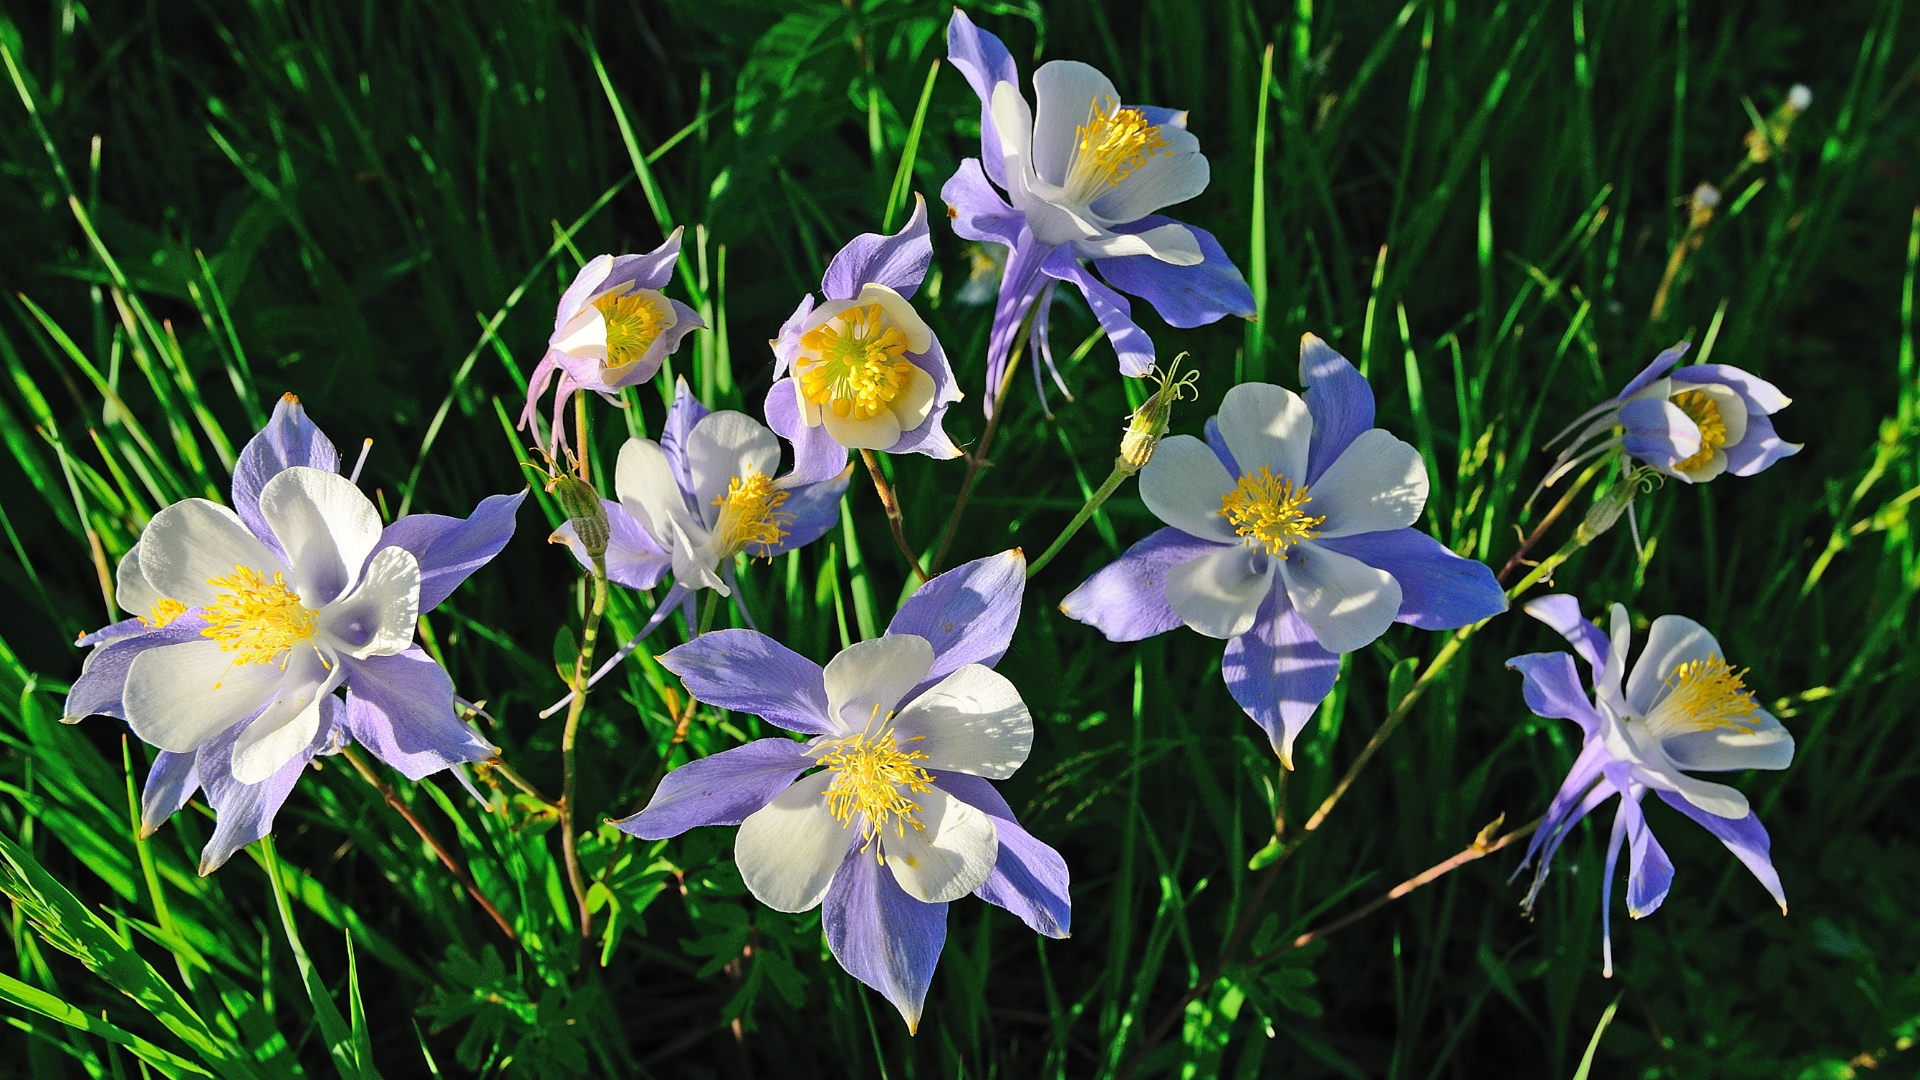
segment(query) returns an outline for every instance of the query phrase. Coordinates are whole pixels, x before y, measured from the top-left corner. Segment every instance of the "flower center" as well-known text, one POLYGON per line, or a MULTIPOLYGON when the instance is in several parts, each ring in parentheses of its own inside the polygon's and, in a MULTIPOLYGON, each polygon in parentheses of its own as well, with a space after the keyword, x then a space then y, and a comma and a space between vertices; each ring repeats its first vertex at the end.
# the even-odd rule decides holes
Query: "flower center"
POLYGON ((794 521, 793 515, 780 509, 790 495, 787 491, 775 487, 770 479, 749 467, 745 476, 730 479, 728 491, 714 500, 712 504, 721 507, 715 533, 721 557, 727 559, 751 546, 770 547, 786 536, 788 528, 794 521))
POLYGON ((922 808, 910 796, 931 791, 933 776, 915 762, 928 758, 924 752, 901 750, 892 731, 883 725, 877 733, 864 732, 824 744, 817 760, 834 774, 824 794, 831 814, 843 824, 852 821, 854 813, 862 814, 861 835, 868 844, 890 826, 902 837, 908 827, 925 829, 914 815, 922 808))
POLYGON ((1324 516, 1310 516, 1302 509, 1312 500, 1304 483, 1296 489, 1285 477, 1276 477, 1264 465, 1258 472, 1243 474, 1234 491, 1222 495, 1222 512, 1240 535, 1253 545, 1261 547, 1270 555, 1283 556, 1292 545, 1319 536, 1319 528, 1326 520, 1324 516))
POLYGON ((887 321, 878 303, 853 307, 801 336, 801 346, 819 357, 797 365, 803 397, 810 403, 830 408, 837 418, 871 419, 898 398, 910 385, 914 365, 905 359, 908 343, 905 334, 887 321))
POLYGON ((612 368, 622 367, 640 360, 668 324, 665 304, 642 293, 634 292, 621 295, 605 296, 594 301, 594 306, 601 312, 606 325, 607 367, 612 368))
POLYGON ((175 599, 162 597, 154 602, 148 615, 141 618, 142 622, 150 627, 157 628, 165 627, 188 609, 183 603, 175 599))
POLYGON ((1662 738, 1680 734, 1718 729, 1751 730, 1756 726, 1755 714, 1758 706, 1753 695, 1745 688, 1743 679, 1746 669, 1734 670, 1719 656, 1679 664, 1666 681, 1673 691, 1644 719, 1655 734, 1662 738))
POLYGON ((1699 390, 1689 390, 1670 397, 1671 402, 1694 421, 1700 432, 1700 451, 1672 466, 1677 472, 1688 472, 1704 467, 1712 458, 1716 450, 1726 445, 1728 432, 1719 407, 1711 395, 1699 390))
POLYGON ((1141 110, 1121 107, 1110 98, 1090 102, 1087 121, 1077 127, 1077 139, 1065 186, 1076 202, 1090 202, 1109 187, 1115 186, 1157 154, 1170 153, 1158 125, 1150 124, 1141 110))
POLYGON ((280 661, 293 646, 313 638, 317 625, 317 612, 304 606, 295 593, 287 588, 279 572, 268 582, 250 567, 236 566, 233 574, 208 580, 223 593, 203 611, 208 624, 201 635, 219 642, 222 650, 234 654, 234 664, 249 665, 280 661))

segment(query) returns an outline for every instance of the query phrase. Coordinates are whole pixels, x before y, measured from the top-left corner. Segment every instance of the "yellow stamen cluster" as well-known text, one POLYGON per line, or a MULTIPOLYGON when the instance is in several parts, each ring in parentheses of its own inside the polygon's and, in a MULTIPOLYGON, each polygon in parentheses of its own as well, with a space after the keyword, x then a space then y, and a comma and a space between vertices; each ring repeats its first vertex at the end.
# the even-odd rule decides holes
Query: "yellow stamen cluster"
POLYGON ((141 617, 143 623, 154 628, 165 627, 187 610, 186 605, 175 599, 162 597, 154 602, 148 615, 141 617))
POLYGON ((1234 491, 1222 495, 1222 513, 1241 536, 1271 555, 1283 556, 1290 547, 1301 541, 1316 538, 1326 517, 1308 515, 1303 508, 1312 500, 1304 483, 1296 489, 1285 477, 1275 477, 1269 467, 1263 466, 1257 471, 1243 474, 1234 491))
POLYGON ((723 559, 754 546, 770 547, 785 537, 795 517, 779 508, 788 500, 789 493, 774 486, 770 478, 749 467, 745 475, 730 478, 728 491, 714 500, 712 504, 721 507, 715 530, 716 544, 723 559))
POLYGON ((1711 657, 1679 664, 1667 680, 1672 692, 1645 718, 1655 733, 1663 737, 1686 733, 1719 729, 1752 730, 1757 724, 1758 703, 1744 684, 1745 669, 1734 670, 1722 657, 1711 657))
POLYGON ((903 838, 909 825, 917 832, 925 827, 914 815, 922 808, 911 796, 931 792, 933 775, 914 762, 928 759, 925 753, 900 749, 893 733, 883 727, 877 734, 865 732, 828 743, 817 760, 834 773, 825 794, 831 814, 842 823, 852 822, 854 813, 862 814, 861 835, 868 844, 890 826, 903 838))
POLYGON ((1118 185, 1153 156, 1170 152, 1158 126, 1148 122, 1143 112, 1133 108, 1121 108, 1111 98, 1090 102, 1087 122, 1078 126, 1074 157, 1069 167, 1066 185, 1075 195, 1089 201, 1104 188, 1118 185))
POLYGON ((908 343, 905 334, 886 320, 882 307, 878 303, 851 307, 830 321, 803 334, 800 346, 819 358, 797 364, 802 393, 809 403, 830 408, 837 418, 871 419, 898 398, 910 384, 915 365, 905 359, 908 343))
POLYGON ((1728 440, 1728 430, 1718 405, 1712 396, 1701 390, 1688 390, 1672 396, 1670 401, 1693 421, 1700 431, 1700 450, 1693 455, 1674 464, 1674 469, 1679 472, 1689 472, 1703 467, 1711 461, 1716 450, 1725 446, 1728 440))
POLYGON ((209 579, 209 584, 223 591, 216 601, 204 608, 208 626, 201 635, 219 642, 222 650, 234 654, 234 664, 249 665, 279 661, 284 668, 284 656, 293 646, 312 639, 317 628, 317 612, 304 606, 277 571, 269 582, 248 566, 236 566, 232 575, 209 579))
POLYGON ((640 293, 603 296, 592 303, 601 312, 606 324, 607 366, 614 368, 625 366, 641 359, 668 324, 668 315, 665 300, 640 293))

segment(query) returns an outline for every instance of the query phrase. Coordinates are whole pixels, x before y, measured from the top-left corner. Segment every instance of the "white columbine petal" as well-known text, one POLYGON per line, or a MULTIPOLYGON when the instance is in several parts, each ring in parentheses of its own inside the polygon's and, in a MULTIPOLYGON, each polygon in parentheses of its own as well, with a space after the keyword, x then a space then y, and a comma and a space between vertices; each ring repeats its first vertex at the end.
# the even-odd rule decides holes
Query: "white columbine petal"
POLYGON ((1222 400, 1217 416, 1218 428, 1242 475, 1257 473, 1264 466, 1297 487, 1304 483, 1313 422, 1305 402, 1290 390, 1266 383, 1244 383, 1231 388, 1222 400))
POLYGON ((1165 577, 1165 595, 1170 606, 1188 627, 1203 635, 1221 640, 1245 634, 1252 627, 1259 609, 1272 587, 1275 559, 1256 549, 1238 545, 1211 552, 1171 569, 1165 577))
POLYGON ((858 836, 857 817, 845 824, 834 818, 823 794, 834 776, 830 770, 803 777, 761 809, 748 816, 737 830, 735 849, 736 865, 747 887, 760 902, 776 910, 793 913, 809 910, 821 902, 849 849, 858 836))
POLYGON ((746 478, 751 473, 771 478, 780 462, 780 445, 770 430, 750 417, 737 411, 725 410, 712 413, 697 422, 688 436, 685 451, 699 508, 706 528, 711 530, 718 519, 721 508, 719 501, 727 494, 731 480, 746 478))
POLYGON ((1210 448, 1193 436, 1177 435, 1164 438, 1139 476, 1140 497, 1160 520, 1194 536, 1222 543, 1240 544, 1240 537, 1222 513, 1222 496, 1235 490, 1236 482, 1210 448))
POLYGON ((1663 740, 1663 750, 1679 768, 1696 771, 1743 771, 1749 769, 1781 770, 1791 765, 1795 744, 1793 737, 1777 719, 1763 710, 1756 710, 1753 730, 1718 729, 1686 733, 1663 740))
POLYGON ((960 668, 900 710, 894 722, 894 736, 901 750, 927 755, 919 764, 929 769, 969 773, 996 780, 1010 778, 1029 756, 1033 739, 1032 716, 1011 681, 984 665, 970 664, 960 668))
POLYGON ((322 610, 319 619, 321 629, 340 650, 358 659, 398 654, 411 645, 418 613, 420 573, 416 556, 402 547, 388 547, 376 553, 356 590, 322 610))
POLYGON ((1374 428, 1361 432, 1312 487, 1309 510, 1325 519, 1319 534, 1327 539, 1410 527, 1418 518, 1429 495, 1429 477, 1418 450, 1382 429, 1374 428))
POLYGON ((357 486, 339 474, 297 465, 276 474, 261 490, 259 510, 286 552, 292 573, 289 583, 308 607, 319 608, 351 587, 368 555, 374 550, 382 530, 379 513, 357 486))
POLYGON ((220 593, 209 580, 232 575, 241 566, 252 570, 268 582, 276 572, 285 573, 285 567, 245 526, 232 510, 204 499, 187 499, 163 508, 149 522, 138 545, 141 573, 157 593, 178 600, 190 608, 212 604, 220 593))
POLYGON ((997 828, 990 816, 935 787, 913 796, 920 808, 915 815, 922 828, 903 827, 882 829, 879 838, 885 862, 904 891, 925 903, 941 903, 957 900, 982 885, 991 874, 998 856, 997 828))
POLYGON ((134 659, 128 671, 124 700, 129 727, 136 736, 148 744, 170 752, 188 753, 255 713, 272 698, 286 677, 277 664, 240 664, 214 640, 197 640, 144 652, 134 659))
POLYGON ((265 781, 310 744, 318 731, 320 700, 338 686, 346 673, 336 658, 330 661, 312 648, 298 648, 288 655, 286 673, 278 695, 257 718, 240 730, 232 750, 231 767, 234 778, 245 785, 265 781))
POLYGON ((903 430, 899 417, 890 409, 882 409, 869 418, 841 417, 824 408, 814 405, 831 438, 840 445, 856 449, 887 450, 897 443, 903 430))
POLYGON ((1080 129, 1087 124, 1093 109, 1109 110, 1119 105, 1119 94, 1110 79, 1097 69, 1079 61, 1059 60, 1043 64, 1032 75, 1037 104, 1032 133, 1032 164, 1038 179, 1057 187, 1065 185, 1080 139, 1080 129))
POLYGON ((1177 223, 1170 223, 1135 234, 1112 233, 1094 238, 1074 241, 1074 252, 1086 258, 1106 258, 1145 255, 1172 265, 1185 266, 1197 265, 1204 261, 1204 254, 1190 229, 1177 223))
POLYGON ((673 476, 670 464, 659 444, 644 438, 630 438, 621 448, 616 467, 615 487, 623 507, 663 546, 668 546, 675 527, 686 533, 690 548, 703 548, 709 537, 704 523, 688 509, 685 498, 673 476))
POLYGON ((823 679, 828 701, 828 716, 848 733, 864 732, 876 717, 885 718, 913 688, 926 678, 936 657, 932 646, 926 639, 910 634, 889 634, 877 639, 856 643, 833 657, 824 668, 823 679))
POLYGON ((1625 700, 1633 715, 1643 717, 1652 712, 1674 688, 1668 681, 1680 665, 1724 656, 1716 639, 1708 630, 1692 619, 1676 615, 1664 615, 1655 620, 1650 628, 1648 640, 1626 681, 1625 700))
POLYGON ((149 617, 157 603, 165 597, 149 583, 140 567, 138 542, 123 555, 116 568, 115 593, 115 603, 130 616, 149 617))
POLYGON ((1310 626, 1321 646, 1334 653, 1350 653, 1376 640, 1392 623, 1402 602, 1402 588, 1390 574, 1351 557, 1305 541, 1294 548, 1279 567, 1294 608, 1310 626))

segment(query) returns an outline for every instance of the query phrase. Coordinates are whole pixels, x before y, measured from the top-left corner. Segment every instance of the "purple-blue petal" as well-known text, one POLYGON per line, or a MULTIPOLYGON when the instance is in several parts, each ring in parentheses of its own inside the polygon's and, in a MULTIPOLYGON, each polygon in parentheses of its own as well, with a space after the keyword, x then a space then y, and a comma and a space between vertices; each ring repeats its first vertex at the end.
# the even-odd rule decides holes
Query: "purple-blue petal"
POLYGON ((660 445, 668 463, 670 472, 680 490, 688 508, 698 517, 702 509, 697 505, 690 463, 686 453, 687 440, 697 423, 709 415, 709 411, 691 391, 684 377, 676 379, 674 402, 670 408, 662 433, 660 445))
POLYGON ((1148 301, 1164 321, 1173 327, 1190 328, 1212 323, 1230 314, 1250 319, 1258 312, 1253 293, 1236 265, 1211 233, 1161 215, 1151 215, 1113 229, 1116 233, 1132 234, 1169 224, 1181 224, 1195 237, 1204 259, 1196 265, 1176 266, 1145 254, 1095 260, 1102 277, 1115 288, 1148 301))
POLYGON ((1204 423, 1203 428, 1204 441, 1228 471, 1236 480, 1242 475, 1239 467, 1218 426, 1217 417, 1209 416, 1204 423))
POLYGON ((1759 411, 1750 411, 1747 420, 1747 428, 1739 444, 1723 448, 1729 463, 1727 472, 1737 476, 1751 476, 1763 471, 1782 458, 1796 454, 1802 449, 1802 444, 1787 443, 1779 437, 1769 417, 1759 411))
POLYGON ((1222 660, 1222 676, 1231 694, 1249 716, 1265 730, 1277 755, 1291 766, 1293 741, 1337 682, 1340 658, 1322 647, 1305 621, 1293 610, 1284 588, 1273 588, 1262 603, 1250 631, 1227 641, 1222 660))
POLYGON ((1723 818, 1694 806, 1676 793, 1661 791, 1657 793, 1664 802, 1706 829, 1718 839, 1753 873, 1784 913, 1787 903, 1779 876, 1771 861, 1769 835, 1753 813, 1738 819, 1723 818))
POLYGON ((197 753, 177 753, 160 751, 156 755, 142 790, 141 823, 142 836, 150 835, 187 803, 200 786, 196 765, 197 753))
POLYGON ((892 872, 879 864, 877 847, 852 847, 830 885, 822 907, 822 925, 831 952, 844 969, 862 983, 880 992, 898 1009, 911 1031, 917 1029, 926 995, 946 937, 947 903, 927 904, 908 895, 896 881, 892 872))
POLYGON ((333 444, 308 417, 298 399, 289 392, 280 399, 267 423, 243 448, 235 462, 231 490, 234 509, 251 532, 278 556, 285 557, 284 550, 259 510, 260 493, 268 481, 289 467, 302 466, 338 473, 340 465, 339 455, 333 444))
POLYGON ((934 647, 935 661, 923 686, 936 682, 967 664, 996 665, 1007 650, 1018 621, 1026 577, 1026 559, 1018 548, 959 565, 927 581, 900 607, 885 633, 918 635, 934 647))
POLYGON ((398 654, 357 659, 343 656, 340 661, 348 666, 347 694, 343 723, 352 736, 384 762, 414 781, 462 762, 481 762, 498 751, 456 716, 451 679, 443 668, 417 645, 398 654))
POLYGON ((677 227, 659 246, 647 253, 615 256, 605 277, 596 282, 585 279, 583 271, 564 293, 557 307, 556 330, 572 317, 589 298, 628 283, 639 289, 660 290, 670 281, 680 254, 683 229, 677 227))
MULTIPOLYGON (((671 556, 619 502, 602 499, 601 503, 608 517, 609 538, 604 560, 608 579, 626 587, 639 590, 651 589, 671 568, 671 556)), ((565 544, 582 567, 591 571, 592 561, 584 546, 579 542, 573 523, 568 521, 555 530, 550 538, 565 544)))
POLYGON ((1772 383, 1735 366, 1719 364, 1700 364, 1675 370, 1671 376, 1673 382, 1698 385, 1713 384, 1724 386, 1738 394, 1746 404, 1750 412, 1770 415, 1786 407, 1792 401, 1772 383))
POLYGON ((1589 664, 1591 680, 1597 682, 1604 667, 1611 646, 1609 638, 1597 625, 1581 616, 1578 598, 1567 594, 1551 594, 1533 599, 1524 606, 1524 611, 1562 635, 1589 664))
POLYGON ((823 425, 808 427, 801 418, 795 387, 791 378, 780 378, 771 385, 764 402, 763 411, 769 428, 792 445, 794 450, 794 466, 782 482, 790 486, 805 486, 829 481, 846 472, 849 459, 848 448, 834 441, 823 425))
POLYGON ((1602 723, 1577 672, 1572 655, 1564 652, 1526 654, 1510 658, 1505 666, 1523 675, 1523 697, 1529 709, 1538 716, 1570 720, 1578 724, 1588 737, 1597 734, 1602 723))
POLYGON ((1447 630, 1469 625, 1502 613, 1508 608, 1508 599, 1491 570, 1481 562, 1456 555, 1429 535, 1411 527, 1317 541, 1324 547, 1355 558, 1392 575, 1402 588, 1402 603, 1395 620, 1426 630, 1447 630))
POLYGON ((851 466, 843 467, 839 475, 825 481, 789 489, 789 495, 780 510, 792 516, 785 533, 777 545, 749 545, 747 551, 754 558, 771 558, 812 542, 840 524, 840 505, 852 474, 851 466))
POLYGON ((433 609, 455 590, 464 580, 497 555, 514 534, 515 516, 528 493, 524 489, 517 494, 491 496, 481 501, 470 516, 464 519, 434 514, 416 514, 401 518, 385 528, 374 552, 389 547, 400 547, 412 552, 419 564, 420 576, 419 611, 423 614, 433 609))
POLYGON ((123 698, 128 671, 134 659, 147 650, 199 640, 207 624, 195 609, 179 616, 163 628, 113 641, 98 647, 88 657, 81 674, 73 683, 63 706, 63 718, 76 720, 97 714, 126 719, 123 698))
POLYGON ((1313 422, 1306 481, 1313 484, 1340 456, 1358 435, 1374 426, 1375 399, 1367 380, 1339 353, 1316 335, 1303 335, 1300 360, 1300 377, 1305 390, 1304 398, 1313 422))
POLYGON ((1629 382, 1617 396, 1615 400, 1623 401, 1642 390, 1664 375, 1682 359, 1690 347, 1690 342, 1682 341, 1662 352, 1645 368, 1629 382))
POLYGON ((1626 816, 1626 829, 1629 846, 1629 862, 1627 900, 1629 914, 1635 918, 1642 918, 1658 909, 1670 889, 1674 874, 1673 864, 1649 828, 1638 801, 1634 799, 1622 799, 1619 812, 1626 816))
POLYGON ((975 775, 933 771, 935 786, 994 818, 1000 847, 992 875, 973 894, 1014 914, 1036 932, 1051 938, 1069 937, 1071 914, 1070 875, 1064 859, 1050 846, 1036 839, 1019 824, 1007 802, 988 781, 975 775))
POLYGON ((924 420, 913 429, 903 432, 895 444, 885 451, 892 454, 919 453, 938 459, 947 459, 959 456, 960 452, 943 429, 944 417, 953 402, 963 397, 939 339, 935 335, 924 353, 906 353, 906 359, 930 375, 935 385, 934 406, 924 420))
POLYGON ((266 780, 253 784, 242 784, 231 773, 231 754, 239 726, 198 750, 196 766, 208 803, 217 817, 214 832, 201 853, 199 872, 203 877, 218 869, 236 852, 267 835, 272 829, 274 819, 312 758, 333 742, 339 704, 337 697, 322 698, 319 728, 313 741, 266 780))
POLYGON ((1044 286, 1042 267, 1058 249, 1041 243, 1034 238, 1029 228, 1023 224, 1010 252, 1003 274, 990 333, 987 358, 987 375, 982 404, 986 415, 991 416, 999 387, 1022 322, 1044 286))
POLYGON ((1643 462, 1665 468, 1698 452, 1700 431, 1683 411, 1666 399, 1645 398, 1628 402, 1617 414, 1624 430, 1623 446, 1628 455, 1643 462))
POLYGON ((957 7, 950 21, 947 34, 949 59, 964 75, 981 102, 981 141, 986 173, 1004 188, 1006 177, 999 138, 991 114, 990 104, 994 85, 1004 81, 1019 86, 1017 68, 1008 50, 996 35, 980 29, 957 7))
POLYGON ((697 700, 720 708, 752 714, 785 729, 808 734, 837 733, 838 725, 829 720, 822 668, 765 635, 751 630, 727 629, 702 634, 658 657, 661 665, 681 678, 686 688, 697 700))
POLYGON ((760 739, 687 764, 668 772, 643 811, 612 823, 627 833, 648 840, 665 839, 704 825, 736 825, 771 801, 817 762, 808 756, 804 744, 781 738, 760 739))
POLYGON ((1576 825, 1603 802, 1617 793, 1618 789, 1605 777, 1606 767, 1613 761, 1601 740, 1591 740, 1585 744, 1554 796, 1520 864, 1521 869, 1532 864, 1535 868, 1534 878, 1522 904, 1530 907, 1549 874, 1553 857, 1576 825))
POLYGON ((1170 526, 1158 530, 1132 545, 1119 559, 1100 570, 1066 597, 1059 609, 1070 618, 1097 628, 1112 642, 1131 642, 1148 638, 1180 626, 1183 622, 1167 601, 1165 590, 1166 577, 1172 569, 1221 548, 1220 544, 1194 537, 1170 526))
POLYGON ((828 300, 851 300, 859 295, 864 285, 871 283, 886 286, 909 300, 923 281, 933 257, 924 198, 916 192, 914 209, 908 222, 896 234, 864 233, 851 240, 837 253, 823 276, 822 290, 828 300))
POLYGON ((1152 369, 1155 353, 1151 338, 1132 320, 1130 305, 1125 297, 1102 282, 1080 264, 1071 245, 1052 249, 1040 267, 1046 276, 1073 284, 1080 289, 1116 352, 1122 374, 1131 377, 1143 377, 1152 369))
POLYGON ((1024 215, 1009 204, 989 182, 978 159, 966 158, 942 188, 941 197, 947 206, 951 229, 958 235, 969 240, 1014 246, 1025 223, 1024 215))
POLYGON ((75 645, 81 648, 94 648, 147 633, 153 628, 144 617, 134 616, 110 624, 93 632, 82 635, 76 640, 75 645))

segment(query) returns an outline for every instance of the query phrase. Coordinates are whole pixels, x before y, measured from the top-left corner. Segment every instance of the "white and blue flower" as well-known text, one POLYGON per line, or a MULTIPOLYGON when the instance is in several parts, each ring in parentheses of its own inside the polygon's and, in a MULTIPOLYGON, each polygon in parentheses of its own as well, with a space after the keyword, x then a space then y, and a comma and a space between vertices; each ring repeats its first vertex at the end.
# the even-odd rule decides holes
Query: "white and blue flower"
POLYGON ((1524 904, 1530 908, 1545 881, 1554 854, 1580 820, 1610 798, 1620 796, 1608 844, 1602 887, 1603 953, 1605 974, 1612 975, 1609 905, 1613 878, 1623 843, 1629 850, 1627 905, 1630 916, 1641 919, 1661 906, 1671 886, 1675 868, 1648 826, 1640 803, 1648 792, 1708 830, 1747 866, 1785 913, 1785 894, 1770 858, 1770 839, 1740 790, 1694 777, 1689 773, 1786 769, 1795 752, 1793 736, 1759 704, 1712 634, 1690 618, 1668 614, 1653 621, 1646 646, 1629 671, 1626 663, 1633 629, 1625 606, 1612 605, 1610 636, 1582 617, 1575 597, 1553 594, 1530 601, 1524 610, 1563 635, 1588 666, 1584 685, 1571 653, 1530 653, 1507 661, 1523 675, 1525 703, 1538 716, 1575 721, 1583 732, 1582 748, 1533 837, 1521 868, 1536 867, 1524 904))

